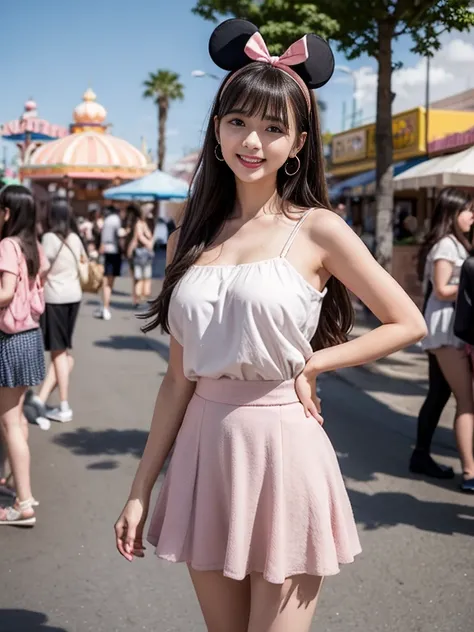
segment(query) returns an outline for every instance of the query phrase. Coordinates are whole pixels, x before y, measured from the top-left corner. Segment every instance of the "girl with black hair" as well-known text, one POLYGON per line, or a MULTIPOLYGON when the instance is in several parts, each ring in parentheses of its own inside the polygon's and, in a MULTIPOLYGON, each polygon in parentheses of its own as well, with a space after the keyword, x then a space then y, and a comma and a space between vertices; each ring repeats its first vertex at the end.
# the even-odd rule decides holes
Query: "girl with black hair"
POLYGON ((51 353, 51 361, 46 378, 38 394, 28 401, 35 406, 41 419, 45 418, 63 423, 73 421, 73 412, 69 404, 69 381, 74 364, 74 360, 71 352, 73 344, 73 335, 82 297, 80 265, 86 265, 87 259, 86 249, 79 235, 76 220, 66 198, 54 198, 49 210, 46 233, 43 235, 42 244, 50 265, 45 285, 45 295, 46 307, 41 323, 44 337, 45 349, 51 353), (47 409, 46 404, 50 395, 57 385, 59 391, 60 403, 58 407, 47 409))
POLYGON ((461 268, 471 249, 471 245, 467 237, 474 223, 473 199, 468 193, 454 188, 447 188, 440 193, 434 210, 430 229, 420 250, 418 262, 418 274, 424 285, 425 297, 424 315, 428 328, 428 333, 421 346, 429 355, 429 392, 418 417, 417 444, 410 461, 410 471, 438 478, 454 478, 453 470, 437 464, 430 455, 431 442, 443 409, 452 391, 456 399, 455 433, 463 471, 461 491, 474 493, 474 464, 473 445, 474 423, 474 401, 472 375, 464 341, 454 334, 454 316, 461 268))
POLYGON ((230 20, 217 27, 210 41, 211 57, 230 72, 218 91, 184 217, 169 242, 166 275, 161 293, 153 304, 145 331, 160 326, 171 335, 169 366, 157 398, 151 431, 126 505, 115 526, 117 550, 128 560, 143 556, 143 528, 149 509, 151 491, 173 443, 175 447, 147 535, 158 556, 172 562, 186 561, 209 632, 306 632, 310 627, 323 577, 338 573, 340 564, 352 562, 360 547, 353 515, 333 448, 322 427, 321 405, 316 395, 316 378, 324 372, 372 361, 421 338, 426 330, 421 314, 403 290, 376 262, 345 221, 329 210, 317 108, 312 90, 329 81, 335 63, 329 45, 316 35, 307 35, 279 58, 271 57, 255 26, 243 20, 230 20), (345 341, 354 317, 346 286, 362 299, 384 324, 359 339, 345 341))
POLYGON ((0 525, 33 526, 36 521, 34 507, 38 504, 32 496, 30 474, 30 454, 28 444, 28 425, 23 413, 23 404, 27 388, 42 382, 45 372, 43 342, 38 320, 44 308, 42 279, 48 268, 48 263, 36 239, 36 208, 32 193, 25 187, 18 185, 9 185, 0 189, 0 426, 2 437, 7 449, 11 473, 16 489, 16 501, 12 507, 0 508, 0 525))

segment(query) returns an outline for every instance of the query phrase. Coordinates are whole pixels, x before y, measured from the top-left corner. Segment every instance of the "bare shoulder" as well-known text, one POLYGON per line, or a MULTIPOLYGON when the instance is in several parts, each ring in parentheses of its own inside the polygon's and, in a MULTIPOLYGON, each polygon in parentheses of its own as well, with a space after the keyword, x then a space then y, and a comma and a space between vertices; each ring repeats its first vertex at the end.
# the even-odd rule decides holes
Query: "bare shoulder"
POLYGON ((325 247, 338 242, 343 241, 347 242, 348 239, 359 239, 353 231, 344 220, 335 212, 325 208, 317 208, 308 216, 308 229, 311 239, 320 246, 325 247))

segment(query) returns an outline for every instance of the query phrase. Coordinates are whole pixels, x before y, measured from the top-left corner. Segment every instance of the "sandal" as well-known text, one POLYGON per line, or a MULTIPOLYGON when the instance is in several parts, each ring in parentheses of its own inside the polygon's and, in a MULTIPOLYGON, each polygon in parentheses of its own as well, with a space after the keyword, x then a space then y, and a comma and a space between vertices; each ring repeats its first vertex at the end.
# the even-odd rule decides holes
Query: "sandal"
POLYGON ((21 502, 17 501, 13 506, 5 507, 0 507, 0 525, 5 524, 19 526, 34 526, 36 519, 33 509, 33 498, 21 502))
POLYGON ((14 506, 0 508, 0 525, 23 526, 34 526, 36 522, 36 518, 34 512, 32 503, 33 499, 29 499, 21 502, 16 502, 14 506))

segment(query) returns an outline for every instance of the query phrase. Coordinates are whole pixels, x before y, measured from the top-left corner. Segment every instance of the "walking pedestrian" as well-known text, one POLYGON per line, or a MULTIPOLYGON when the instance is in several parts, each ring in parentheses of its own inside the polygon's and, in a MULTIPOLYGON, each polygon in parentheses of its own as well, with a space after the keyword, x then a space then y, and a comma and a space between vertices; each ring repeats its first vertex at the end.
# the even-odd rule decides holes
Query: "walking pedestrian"
POLYGON ((28 425, 22 411, 26 389, 39 384, 44 378, 45 371, 43 342, 38 320, 44 308, 41 276, 47 271, 48 263, 37 241, 36 232, 36 210, 33 195, 27 188, 19 185, 9 185, 0 189, 0 427, 2 439, 7 450, 11 476, 3 472, 5 485, 13 478, 17 499, 12 507, 0 508, 0 525, 34 526, 36 520, 34 507, 38 504, 32 496, 30 470, 30 453, 28 443, 28 425))
POLYGON ((423 282, 426 297, 424 315, 428 328, 428 334, 422 343, 422 348, 429 353, 429 391, 419 414, 416 446, 410 461, 410 471, 438 478, 453 478, 454 472, 449 468, 445 468, 435 462, 430 455, 431 443, 443 409, 452 391, 456 399, 455 434, 463 471, 461 490, 465 492, 474 492, 474 467, 473 444, 474 422, 474 401, 471 369, 464 342, 454 334, 454 317, 461 267, 468 256, 471 245, 467 236, 474 222, 473 200, 468 193, 454 188, 449 188, 442 191, 435 206, 430 229, 420 250, 418 264, 418 273, 423 282))
POLYGON ((38 394, 30 399, 29 403, 36 407, 41 420, 45 418, 63 423, 73 421, 73 412, 69 402, 69 388, 70 378, 74 365, 74 360, 71 352, 73 345, 73 335, 82 297, 80 274, 80 266, 87 263, 87 255, 84 246, 79 236, 73 213, 66 199, 58 198, 52 201, 48 217, 48 228, 43 237, 42 246, 50 264, 44 287, 46 307, 41 320, 45 349, 51 353, 51 360, 46 377, 38 394), (46 408, 47 400, 57 385, 60 400, 59 407, 46 408))
POLYGON ((115 526, 117 550, 128 560, 143 556, 143 530, 149 507, 151 491, 173 443, 175 447, 151 522, 148 537, 158 556, 172 562, 186 562, 209 632, 307 632, 324 577, 338 573, 340 564, 352 562, 360 547, 350 504, 334 450, 323 429, 320 403, 316 396, 316 377, 327 371, 373 360, 423 337, 426 328, 419 311, 395 281, 378 265, 345 221, 328 208, 317 106, 311 89, 327 83, 335 66, 330 47, 318 36, 308 35, 278 60, 270 56, 256 27, 245 20, 229 20, 215 29, 210 42, 211 57, 224 68, 232 69, 216 96, 194 182, 181 225, 169 240, 167 271, 162 291, 150 310, 147 331, 159 325, 171 334, 169 366, 157 398, 151 431, 127 503, 115 526), (354 318, 346 285, 363 299, 384 325, 351 343, 345 340, 354 318), (292 68, 285 60, 301 63, 292 68))
POLYGON ((121 219, 119 213, 119 209, 114 206, 108 206, 108 213, 104 220, 101 235, 101 242, 100 251, 104 258, 104 276, 102 292, 103 296, 103 305, 94 313, 95 317, 107 320, 111 319, 110 303, 115 279, 121 275, 122 260, 121 243, 121 239, 124 235, 121 219))
POLYGON ((141 208, 132 205, 128 207, 129 217, 128 235, 126 241, 126 253, 128 258, 133 279, 133 288, 132 299, 134 307, 138 308, 141 302, 149 300, 151 293, 152 265, 154 256, 153 243, 153 235, 148 226, 147 221, 148 210, 144 204, 141 208))

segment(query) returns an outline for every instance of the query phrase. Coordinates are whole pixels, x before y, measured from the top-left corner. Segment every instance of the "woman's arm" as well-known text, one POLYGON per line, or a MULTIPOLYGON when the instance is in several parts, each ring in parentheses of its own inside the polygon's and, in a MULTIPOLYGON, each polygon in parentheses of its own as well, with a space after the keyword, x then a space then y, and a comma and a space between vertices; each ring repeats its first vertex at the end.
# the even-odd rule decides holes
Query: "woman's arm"
POLYGON ((383 324, 370 332, 353 340, 337 346, 319 350, 312 355, 306 366, 305 373, 314 377, 321 373, 349 366, 356 366, 379 359, 423 338, 427 332, 424 319, 418 308, 394 279, 378 264, 365 246, 341 218, 331 211, 319 210, 314 216, 310 230, 314 241, 322 250, 323 265, 329 273, 337 278, 367 306, 383 324))
MULTIPOLYGON (((183 349, 172 336, 171 336, 169 361, 168 367, 157 396, 149 436, 131 490, 130 499, 138 498, 146 503, 158 476, 180 428, 186 409, 195 389, 196 383, 189 380, 185 377, 183 367, 183 349)), ((171 262, 178 238, 174 235, 174 239, 170 240, 167 252, 167 265, 171 262)))
POLYGON ((152 250, 153 248, 153 238, 149 236, 148 230, 145 230, 143 226, 139 223, 137 223, 136 228, 138 241, 146 247, 147 249, 152 250))
POLYGON ((449 284, 453 271, 454 266, 453 262, 447 260, 439 259, 434 262, 433 279, 434 280, 433 287, 433 292, 438 299, 444 301, 452 302, 456 300, 458 292, 458 285, 449 284))
POLYGON ((0 273, 0 308, 3 308, 9 305, 12 300, 14 296, 17 280, 17 275, 10 272, 4 271, 0 273))
POLYGON ((171 337, 169 365, 168 369, 160 387, 156 401, 150 431, 143 455, 131 488, 130 499, 138 499, 147 503, 154 485, 177 435, 189 402, 194 392, 196 383, 188 380, 183 374, 183 348, 171 337))

